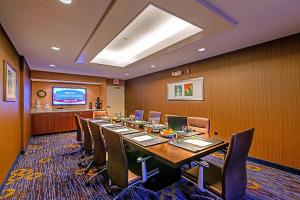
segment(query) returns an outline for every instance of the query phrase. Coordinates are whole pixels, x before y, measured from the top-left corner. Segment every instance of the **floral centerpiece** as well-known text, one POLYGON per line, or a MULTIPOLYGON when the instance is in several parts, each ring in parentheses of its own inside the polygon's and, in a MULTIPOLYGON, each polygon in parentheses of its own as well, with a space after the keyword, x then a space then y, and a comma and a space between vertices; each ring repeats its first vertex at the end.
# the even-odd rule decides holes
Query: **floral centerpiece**
POLYGON ((129 117, 131 121, 134 121, 135 117, 134 113, 133 115, 132 113, 129 117))

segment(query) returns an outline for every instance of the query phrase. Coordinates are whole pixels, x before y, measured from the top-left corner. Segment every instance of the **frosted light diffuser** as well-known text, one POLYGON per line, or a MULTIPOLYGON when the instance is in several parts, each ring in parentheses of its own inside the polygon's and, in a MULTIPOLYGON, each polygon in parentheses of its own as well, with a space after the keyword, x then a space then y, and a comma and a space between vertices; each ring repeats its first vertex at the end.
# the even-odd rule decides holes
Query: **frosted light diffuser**
POLYGON ((101 64, 119 67, 125 67, 139 60, 191 36, 202 31, 203 29, 192 24, 173 15, 150 4, 122 31, 103 49, 91 60, 91 63, 101 64))

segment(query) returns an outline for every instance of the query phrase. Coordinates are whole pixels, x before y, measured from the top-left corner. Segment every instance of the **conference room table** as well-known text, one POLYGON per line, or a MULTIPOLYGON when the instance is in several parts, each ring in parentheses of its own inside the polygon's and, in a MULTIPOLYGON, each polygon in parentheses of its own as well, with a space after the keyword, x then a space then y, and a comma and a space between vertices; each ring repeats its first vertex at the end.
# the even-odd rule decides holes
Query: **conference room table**
MULTIPOLYGON (((180 177, 181 167, 186 164, 190 164, 193 161, 198 160, 210 154, 219 150, 227 147, 229 143, 223 141, 220 143, 196 152, 189 151, 185 149, 173 145, 166 142, 149 146, 143 146, 129 138, 124 135, 122 135, 124 143, 137 150, 142 152, 147 155, 149 155, 156 160, 160 162, 169 167, 169 168, 164 171, 166 177, 168 177, 167 173, 171 173, 173 177, 177 177, 174 181, 178 180, 180 177), (178 176, 173 176, 175 172, 178 176)), ((127 128, 135 128, 138 132, 142 132, 145 130, 137 125, 133 127, 131 123, 127 123, 127 128)), ((152 129, 147 129, 148 134, 159 136, 161 134, 150 133, 152 129)), ((101 126, 102 123, 93 122, 101 126)), ((108 122, 109 123, 112 121, 108 122)))

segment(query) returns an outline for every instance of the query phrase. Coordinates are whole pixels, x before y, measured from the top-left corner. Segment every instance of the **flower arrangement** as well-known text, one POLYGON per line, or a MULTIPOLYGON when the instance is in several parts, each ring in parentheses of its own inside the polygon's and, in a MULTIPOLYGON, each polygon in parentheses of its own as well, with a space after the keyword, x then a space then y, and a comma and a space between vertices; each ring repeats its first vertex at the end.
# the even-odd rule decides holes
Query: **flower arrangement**
POLYGON ((134 113, 133 115, 132 113, 129 117, 131 121, 134 121, 135 117, 134 113))

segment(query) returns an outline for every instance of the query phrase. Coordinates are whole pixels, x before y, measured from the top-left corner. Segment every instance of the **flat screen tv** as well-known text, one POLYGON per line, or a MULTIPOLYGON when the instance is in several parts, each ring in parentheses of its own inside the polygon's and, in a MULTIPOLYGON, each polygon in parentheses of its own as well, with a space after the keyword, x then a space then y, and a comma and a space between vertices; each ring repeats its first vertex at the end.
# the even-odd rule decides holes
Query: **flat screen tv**
POLYGON ((52 105, 55 106, 74 105, 86 105, 86 97, 87 93, 86 88, 72 88, 56 87, 52 87, 52 105))

